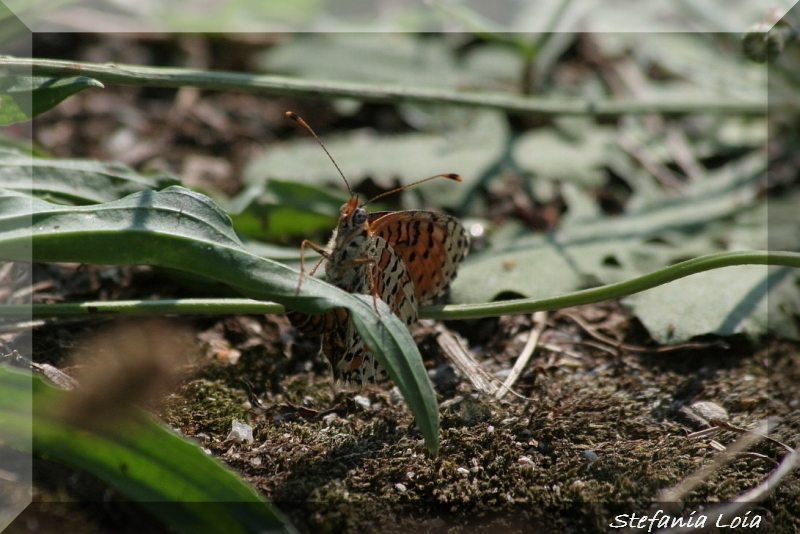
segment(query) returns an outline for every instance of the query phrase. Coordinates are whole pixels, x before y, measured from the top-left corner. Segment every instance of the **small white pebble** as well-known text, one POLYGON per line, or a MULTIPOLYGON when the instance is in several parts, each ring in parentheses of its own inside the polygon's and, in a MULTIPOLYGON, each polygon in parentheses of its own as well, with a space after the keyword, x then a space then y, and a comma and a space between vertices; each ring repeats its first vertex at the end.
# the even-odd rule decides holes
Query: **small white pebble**
POLYGON ((371 408, 371 404, 370 400, 366 397, 361 395, 356 395, 353 399, 354 402, 364 410, 368 410, 371 408))
POLYGON ((411 471, 407 471, 409 472, 406 472, 406 478, 410 479, 408 480, 413 480, 415 477, 415 473, 411 471))
POLYGON ((254 441, 253 434, 253 430, 251 426, 233 419, 231 424, 232 428, 225 440, 232 440, 237 443, 246 442, 251 445, 254 441))
POLYGON ((717 419, 724 421, 729 421, 729 416, 726 410, 718 404, 708 401, 699 401, 692 404, 690 407, 693 412, 706 420, 717 419))
POLYGON ((525 456, 522 456, 517 460, 518 464, 525 466, 531 466, 533 465, 533 461, 529 457, 525 456))
POLYGON ((595 462, 598 458, 596 453, 590 450, 583 450, 583 455, 589 463, 589 465, 590 465, 595 462))
POLYGON ((250 460, 250 464, 255 467, 257 467, 261 465, 262 461, 260 457, 255 457, 250 460))
POLYGON ((462 467, 459 467, 457 470, 458 473, 463 476, 467 476, 471 473, 470 472, 468 469, 462 467))
POLYGON ((396 483, 395 486, 396 489, 401 492, 406 492, 407 490, 407 488, 404 484, 400 483, 396 483))
POLYGON ((493 433, 495 431, 495 427, 491 425, 490 424, 487 428, 487 433, 493 433))
POLYGON ((398 387, 394 386, 390 391, 389 400, 391 404, 399 404, 403 402, 404 398, 398 387))
POLYGON ((330 414, 325 415, 322 419, 325 424, 329 425, 336 421, 338 419, 338 415, 335 413, 328 413, 330 414))
POLYGON ((252 408, 252 403, 251 405, 250 401, 245 401, 242 405, 244 409, 248 410, 252 408))
POLYGON ((476 466, 474 466, 469 470, 473 473, 478 473, 480 471, 480 467, 476 466))

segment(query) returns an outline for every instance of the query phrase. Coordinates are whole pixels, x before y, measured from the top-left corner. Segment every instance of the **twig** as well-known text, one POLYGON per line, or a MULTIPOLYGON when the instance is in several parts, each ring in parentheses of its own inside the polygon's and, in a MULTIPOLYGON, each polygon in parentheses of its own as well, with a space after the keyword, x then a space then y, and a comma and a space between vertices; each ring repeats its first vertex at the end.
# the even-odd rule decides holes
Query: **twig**
POLYGON ((485 372, 463 344, 460 338, 455 336, 441 324, 437 324, 435 328, 437 335, 437 342, 450 361, 469 379, 475 389, 483 393, 489 394, 493 394, 497 391, 497 387, 489 380, 485 376, 485 372))
POLYGON ((727 448, 725 452, 717 456, 710 462, 689 475, 673 487, 663 491, 657 496, 656 500, 660 502, 676 502, 680 501, 689 493, 709 478, 712 473, 735 458, 737 454, 743 451, 753 444, 761 440, 763 436, 767 431, 768 427, 767 421, 765 420, 759 423, 755 430, 743 435, 736 441, 727 448))
MULTIPOLYGON (((800 449, 796 449, 784 458, 778 468, 754 488, 740 495, 731 502, 704 510, 703 514, 709 517, 737 516, 742 509, 765 498, 769 493, 777 488, 780 482, 784 478, 800 465, 800 449)), ((700 532, 707 528, 687 527, 660 530, 655 534, 686 534, 700 532)), ((712 527, 716 522, 712 521, 707 524, 708 528, 712 527)))
POLYGON ((602 334, 595 329, 576 314, 565 310, 560 310, 558 315, 562 315, 572 320, 588 333, 592 337, 616 349, 622 349, 633 352, 667 352, 686 349, 699 349, 708 348, 714 346, 720 346, 721 342, 717 341, 707 342, 693 342, 657 347, 647 347, 636 345, 623 343, 602 334))
MULTIPOLYGON (((709 421, 718 427, 722 428, 741 434, 751 432, 746 429, 741 428, 724 421, 717 419, 713 419, 709 421)), ((794 452, 793 448, 765 434, 761 438, 785 449, 790 453, 794 452)))
POLYGON ((673 154, 675 161, 681 168, 689 180, 696 182, 702 180, 706 174, 692 152, 685 134, 683 130, 673 125, 666 126, 666 137, 667 145, 673 154))
POLYGON ((676 191, 681 189, 681 182, 669 168, 662 164, 643 146, 638 143, 629 135, 621 135, 617 141, 618 145, 626 151, 632 156, 665 187, 669 188, 676 191))
POLYGON ((546 312, 541 311, 533 314, 532 318, 534 325, 525 346, 516 361, 509 375, 501 387, 495 394, 495 398, 499 400, 508 392, 519 377, 527 365, 538 343, 538 341, 546 325, 546 312))

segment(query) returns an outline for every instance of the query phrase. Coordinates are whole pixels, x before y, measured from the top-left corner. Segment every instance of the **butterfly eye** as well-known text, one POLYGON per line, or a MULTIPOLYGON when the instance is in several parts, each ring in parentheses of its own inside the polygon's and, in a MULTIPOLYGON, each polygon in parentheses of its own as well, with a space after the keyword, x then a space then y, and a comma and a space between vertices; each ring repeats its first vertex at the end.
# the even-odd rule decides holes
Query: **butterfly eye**
POLYGON ((352 219, 355 224, 363 224, 367 219, 367 211, 363 208, 357 208, 353 214, 352 219))

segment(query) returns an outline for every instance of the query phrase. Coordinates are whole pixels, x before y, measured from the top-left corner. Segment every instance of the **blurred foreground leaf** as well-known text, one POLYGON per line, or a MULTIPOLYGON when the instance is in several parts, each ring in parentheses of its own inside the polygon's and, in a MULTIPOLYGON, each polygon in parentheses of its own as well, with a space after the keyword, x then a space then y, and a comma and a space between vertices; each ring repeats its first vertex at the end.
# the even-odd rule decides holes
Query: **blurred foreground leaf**
POLYGON ((143 507, 170 526, 186 533, 225 532, 230 533, 295 532, 294 528, 256 492, 231 471, 209 456, 197 445, 181 437, 151 416, 137 409, 132 409, 113 424, 104 425, 102 430, 77 427, 60 417, 62 407, 69 402, 71 394, 46 385, 41 378, 0 365, 0 434, 6 444, 24 451, 32 447, 32 452, 91 473, 143 507), (32 415, 22 408, 33 394, 32 415))

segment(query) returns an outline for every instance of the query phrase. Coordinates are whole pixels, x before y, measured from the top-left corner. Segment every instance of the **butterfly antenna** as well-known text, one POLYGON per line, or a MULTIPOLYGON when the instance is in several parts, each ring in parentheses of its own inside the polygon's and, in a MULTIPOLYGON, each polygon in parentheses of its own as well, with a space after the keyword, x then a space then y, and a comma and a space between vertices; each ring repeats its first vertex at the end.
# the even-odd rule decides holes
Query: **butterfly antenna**
POLYGON ((386 196, 394 194, 423 183, 432 180, 439 178, 446 178, 460 182, 464 179, 458 174, 449 173, 447 174, 441 174, 430 177, 395 189, 378 195, 361 204, 361 208, 367 204, 386 196))
POLYGON ((284 113, 286 117, 296 122, 308 130, 320 145, 330 159, 344 181, 351 196, 355 196, 354 195, 349 183, 336 162, 312 128, 298 115, 291 111, 288 111, 284 113))

